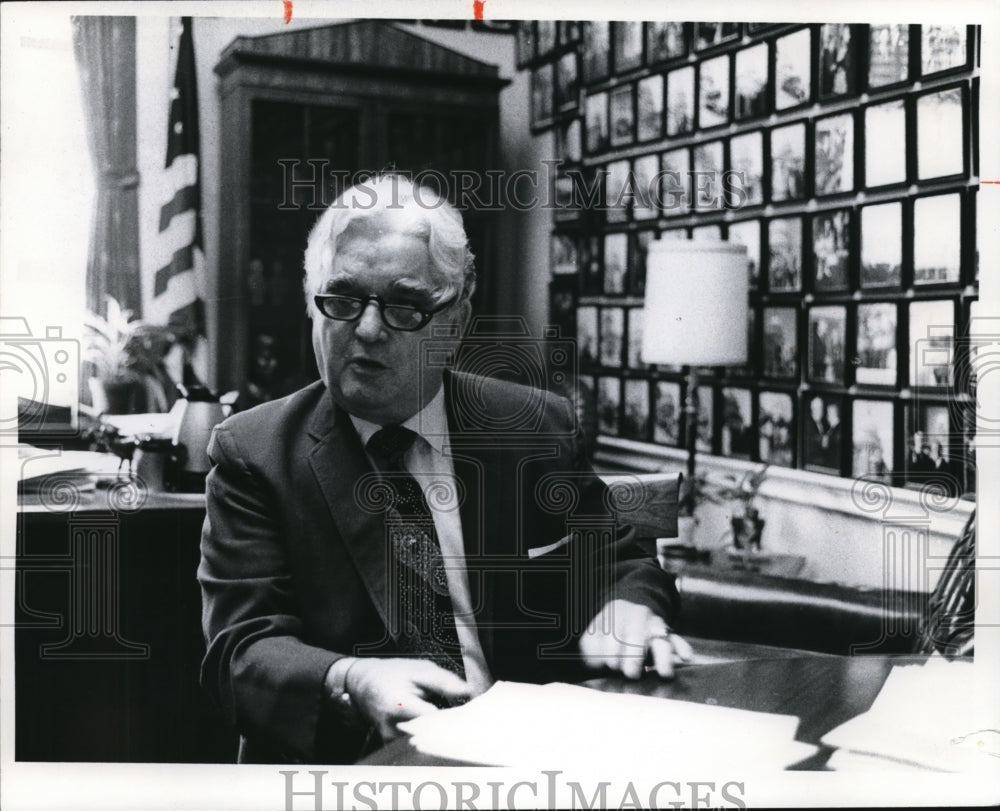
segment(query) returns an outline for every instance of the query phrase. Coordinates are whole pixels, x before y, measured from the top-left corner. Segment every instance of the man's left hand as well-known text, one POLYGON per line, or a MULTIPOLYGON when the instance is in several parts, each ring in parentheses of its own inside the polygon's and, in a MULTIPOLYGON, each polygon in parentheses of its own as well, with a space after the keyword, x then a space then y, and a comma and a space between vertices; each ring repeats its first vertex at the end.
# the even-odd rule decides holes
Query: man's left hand
POLYGON ((670 631, 665 621, 646 606, 619 599, 608 602, 589 624, 580 641, 580 647, 587 665, 594 668, 606 667, 620 672, 628 678, 637 679, 642 675, 647 655, 652 659, 652 666, 662 678, 673 678, 675 657, 682 661, 691 661, 692 649, 685 640, 670 631))

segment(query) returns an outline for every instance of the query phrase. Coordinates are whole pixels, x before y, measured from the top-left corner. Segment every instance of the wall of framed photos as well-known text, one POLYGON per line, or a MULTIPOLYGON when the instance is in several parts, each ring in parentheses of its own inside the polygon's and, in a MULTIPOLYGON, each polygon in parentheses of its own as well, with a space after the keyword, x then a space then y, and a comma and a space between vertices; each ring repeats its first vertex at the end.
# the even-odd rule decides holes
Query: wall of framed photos
POLYGON ((978 188, 978 29, 972 26, 536 21, 518 25, 517 66, 531 72, 531 130, 554 130, 557 163, 551 245, 550 318, 579 343, 581 405, 595 414, 599 434, 683 448, 683 370, 643 365, 640 355, 646 253, 650 240, 711 236, 743 242, 750 258, 750 359, 745 367, 711 370, 702 376, 697 444, 701 452, 848 477, 865 476, 898 485, 919 486, 932 479, 953 494, 974 489, 974 384, 963 339, 977 307, 976 196, 978 188))

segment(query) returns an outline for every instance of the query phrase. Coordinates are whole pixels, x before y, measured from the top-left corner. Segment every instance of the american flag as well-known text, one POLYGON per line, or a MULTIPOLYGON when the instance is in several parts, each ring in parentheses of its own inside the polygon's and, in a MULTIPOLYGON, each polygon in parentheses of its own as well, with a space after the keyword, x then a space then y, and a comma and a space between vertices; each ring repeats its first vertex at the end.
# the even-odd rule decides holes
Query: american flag
POLYGON ((199 122, 196 72, 191 17, 183 17, 176 49, 177 59, 173 86, 171 90, 163 189, 159 214, 159 232, 151 299, 145 315, 150 322, 179 327, 203 345, 205 333, 204 300, 201 292, 204 276, 204 248, 202 228, 199 153, 199 122))

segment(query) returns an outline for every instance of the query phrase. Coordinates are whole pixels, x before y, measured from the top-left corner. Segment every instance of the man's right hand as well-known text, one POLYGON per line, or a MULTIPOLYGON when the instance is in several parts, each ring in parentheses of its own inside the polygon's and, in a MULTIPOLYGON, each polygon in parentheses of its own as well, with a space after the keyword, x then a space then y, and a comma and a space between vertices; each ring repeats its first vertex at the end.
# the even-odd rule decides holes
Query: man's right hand
POLYGON ((455 674, 428 660, 409 658, 362 658, 354 662, 347 674, 345 686, 352 702, 361 715, 373 724, 386 743, 399 736, 398 723, 437 710, 442 705, 470 698, 470 689, 467 683, 455 674))

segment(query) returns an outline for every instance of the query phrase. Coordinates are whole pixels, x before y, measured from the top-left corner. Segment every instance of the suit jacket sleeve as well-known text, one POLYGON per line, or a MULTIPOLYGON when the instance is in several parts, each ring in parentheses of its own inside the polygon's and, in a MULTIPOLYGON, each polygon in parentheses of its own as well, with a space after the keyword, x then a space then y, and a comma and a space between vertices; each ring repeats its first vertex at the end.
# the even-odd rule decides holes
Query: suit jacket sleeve
POLYGON ((313 760, 322 720, 326 726, 324 684, 325 671, 342 655, 301 642, 302 624, 291 582, 284 540, 275 524, 273 496, 245 460, 234 434, 221 425, 214 433, 208 452, 215 465, 207 480, 207 514, 201 541, 202 556, 198 574, 203 596, 203 628, 208 646, 201 673, 202 685, 214 696, 231 722, 243 735, 272 742, 284 758, 313 760))

